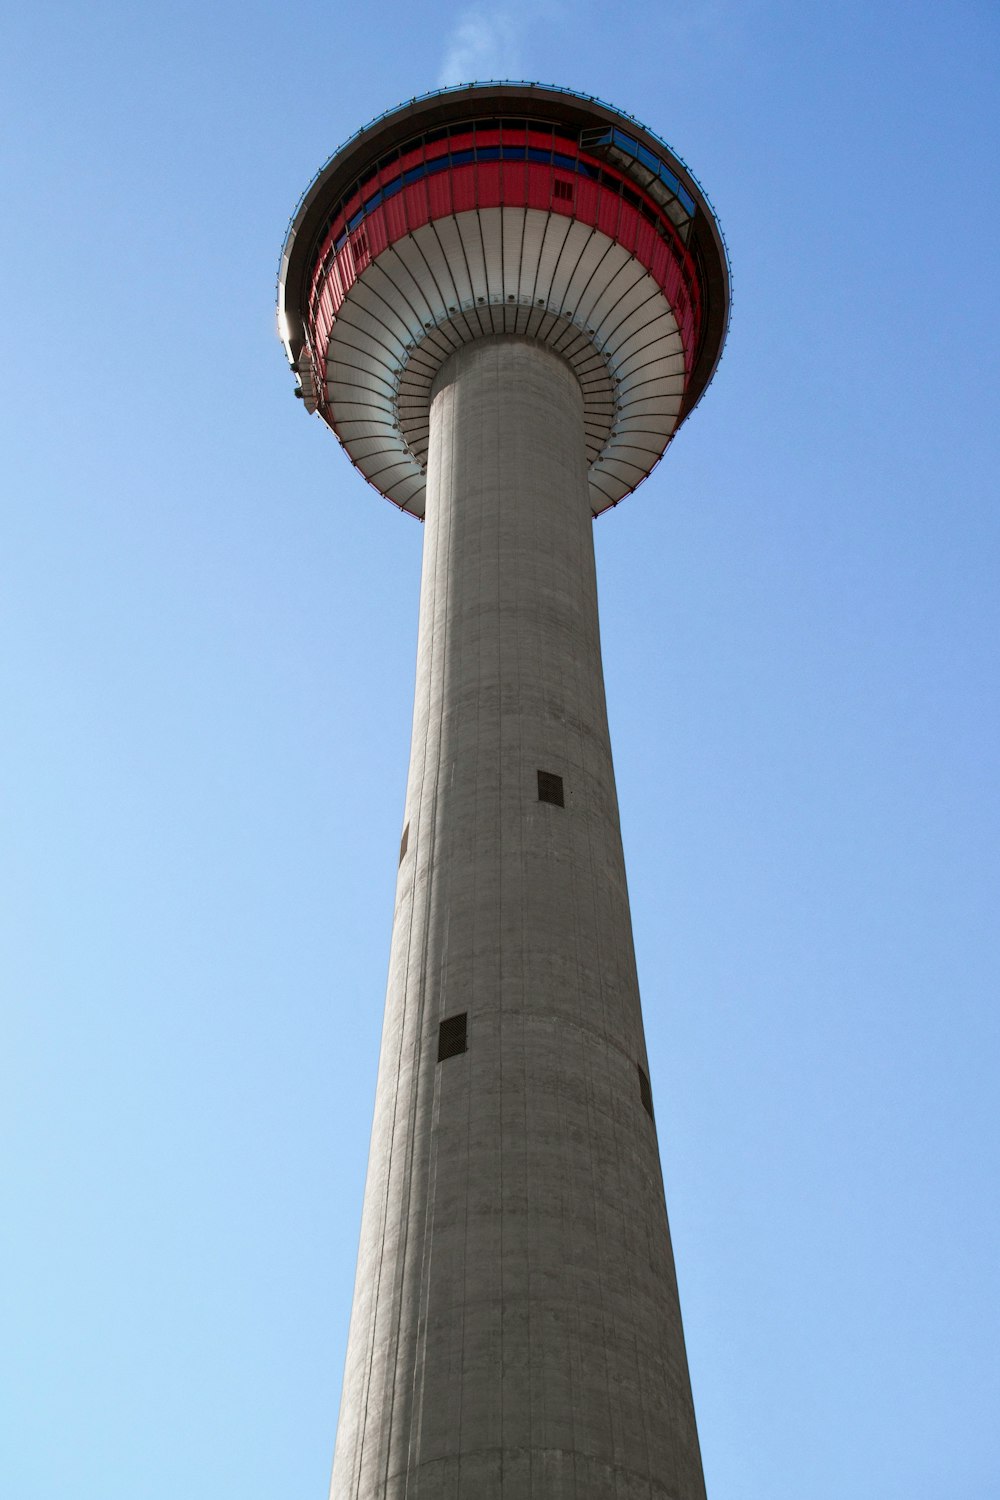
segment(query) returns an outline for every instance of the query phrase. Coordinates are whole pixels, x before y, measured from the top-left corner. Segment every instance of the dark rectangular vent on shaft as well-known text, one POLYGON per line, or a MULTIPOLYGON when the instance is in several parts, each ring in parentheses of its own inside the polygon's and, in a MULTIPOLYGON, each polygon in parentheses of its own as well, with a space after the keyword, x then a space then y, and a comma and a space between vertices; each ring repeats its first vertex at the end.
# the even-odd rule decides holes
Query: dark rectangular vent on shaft
POLYGON ((463 1053, 467 1052, 467 1013, 462 1013, 445 1019, 439 1024, 438 1047, 438 1062, 463 1053))
POLYGON ((641 1065, 637 1064, 639 1079, 640 1098, 643 1106, 650 1118, 654 1118, 650 1083, 647 1075, 641 1065))
POLYGON ((401 837, 399 855, 399 863, 401 863, 406 854, 408 846, 409 828, 409 821, 405 826, 401 837))
POLYGON ((574 196, 574 186, 571 182, 556 178, 553 184, 553 196, 557 199, 567 201, 572 201, 574 196))
POLYGON ((538 790, 538 800, 552 804, 564 808, 564 794, 562 777, 554 773, 538 770, 537 774, 538 790))

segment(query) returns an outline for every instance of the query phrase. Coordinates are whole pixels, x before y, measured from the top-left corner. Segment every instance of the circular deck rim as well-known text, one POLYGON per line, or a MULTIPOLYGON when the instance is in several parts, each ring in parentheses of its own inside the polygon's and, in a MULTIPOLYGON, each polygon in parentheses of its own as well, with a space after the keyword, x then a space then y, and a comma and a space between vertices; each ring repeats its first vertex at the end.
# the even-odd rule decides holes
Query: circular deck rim
POLYGON ((499 108, 514 115, 526 114, 576 129, 605 123, 622 127, 670 166, 696 204, 690 243, 704 295, 704 317, 698 346, 676 424, 675 433, 700 400, 717 370, 725 343, 730 317, 730 270, 726 244, 713 205, 686 162, 665 141, 630 114, 598 98, 558 86, 524 81, 496 80, 454 86, 419 95, 382 114, 354 134, 322 166, 302 196, 289 225, 279 267, 278 284, 278 327, 289 361, 295 366, 306 342, 304 310, 308 304, 313 239, 329 210, 347 191, 374 157, 381 156, 417 132, 464 119, 490 116, 499 108))

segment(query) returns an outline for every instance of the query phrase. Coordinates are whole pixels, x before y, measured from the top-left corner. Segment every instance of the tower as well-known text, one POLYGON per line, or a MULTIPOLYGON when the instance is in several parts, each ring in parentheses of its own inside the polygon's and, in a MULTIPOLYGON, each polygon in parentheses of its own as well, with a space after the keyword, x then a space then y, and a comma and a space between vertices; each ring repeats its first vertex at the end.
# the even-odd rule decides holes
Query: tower
POLYGON ((703 1500, 704 1488, 664 1199, 639 998, 600 655, 592 521, 644 480, 707 385, 721 354, 729 311, 727 255, 710 206, 685 165, 643 126, 596 100, 549 87, 489 84, 414 99, 361 131, 324 166, 300 205, 286 240, 279 285, 279 326, 304 405, 330 425, 365 478, 400 508, 425 520, 414 718, 374 1119, 331 1500, 703 1500))

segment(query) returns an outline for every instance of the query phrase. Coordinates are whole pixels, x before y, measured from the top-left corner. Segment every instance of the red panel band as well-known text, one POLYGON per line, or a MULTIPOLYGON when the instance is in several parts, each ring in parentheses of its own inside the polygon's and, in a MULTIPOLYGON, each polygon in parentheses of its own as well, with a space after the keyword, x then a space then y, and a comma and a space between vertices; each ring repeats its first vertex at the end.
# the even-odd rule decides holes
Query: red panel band
MULTIPOLYGON (((558 154, 571 157, 601 172, 604 182, 562 167, 558 163, 521 160, 474 161, 423 175, 365 210, 364 202, 401 183, 407 172, 474 147, 481 149, 504 143, 524 148, 527 134, 494 131, 458 136, 404 154, 370 176, 341 206, 320 247, 309 305, 309 330, 312 347, 323 359, 336 315, 353 283, 369 263, 386 248, 432 220, 473 210, 508 206, 535 209, 574 219, 603 233, 631 253, 656 281, 672 307, 681 336, 687 374, 693 366, 701 323, 699 285, 692 258, 674 226, 655 202, 628 181, 628 196, 641 202, 639 209, 606 183, 609 177, 626 186, 624 177, 580 152, 575 143, 558 139, 555 143, 558 154), (555 196, 558 181, 572 188, 568 196, 555 196), (343 242, 331 258, 329 251, 339 238, 343 242), (360 221, 345 233, 352 219, 360 221)), ((526 145, 552 152, 553 137, 529 131, 526 145)))

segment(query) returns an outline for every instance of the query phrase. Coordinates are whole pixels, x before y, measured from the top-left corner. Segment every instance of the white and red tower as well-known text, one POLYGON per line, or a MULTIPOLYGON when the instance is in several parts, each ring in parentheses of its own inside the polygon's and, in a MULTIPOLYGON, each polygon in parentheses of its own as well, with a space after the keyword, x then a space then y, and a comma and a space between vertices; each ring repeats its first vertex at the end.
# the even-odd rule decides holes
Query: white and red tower
POLYGON ((712 210, 684 163, 636 121, 590 98, 536 85, 488 84, 418 98, 365 128, 324 167, 301 203, 286 242, 279 287, 279 325, 304 404, 334 429, 355 465, 390 501, 426 521, 413 732, 372 1140, 331 1500, 704 1500, 703 1482, 653 1116, 602 677, 591 520, 645 479, 710 379, 720 356, 730 308, 727 258, 712 210))

